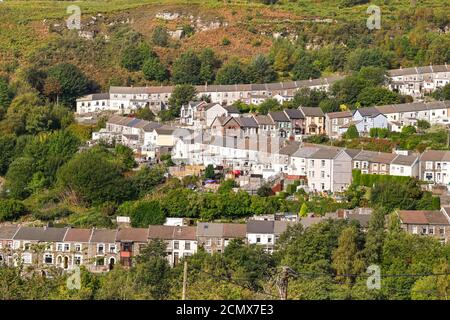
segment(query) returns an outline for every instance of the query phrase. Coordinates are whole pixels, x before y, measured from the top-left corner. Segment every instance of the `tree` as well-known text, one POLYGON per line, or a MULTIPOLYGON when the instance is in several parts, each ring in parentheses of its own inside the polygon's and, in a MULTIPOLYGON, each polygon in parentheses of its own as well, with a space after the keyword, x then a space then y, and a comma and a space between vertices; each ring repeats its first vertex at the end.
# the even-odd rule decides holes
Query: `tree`
POLYGON ((31 192, 28 187, 28 183, 31 181, 34 171, 34 162, 32 158, 26 157, 21 157, 14 160, 10 165, 8 170, 6 174, 6 184, 5 186, 8 191, 9 196, 15 199, 23 199, 29 196, 31 192))
MULTIPOLYGON (((449 83, 444 86, 444 87, 436 89, 433 93, 432 96, 437 100, 450 100, 450 83, 449 83)), ((1 106, 1 102, 0 104, 1 106)))
POLYGON ((140 201, 135 204, 132 209, 131 214, 131 223, 133 227, 142 227, 146 228, 150 225, 161 225, 165 223, 165 216, 161 209, 160 203, 155 200, 151 201, 140 201))
POLYGON ((197 93, 195 87, 191 85, 187 84, 181 84, 183 85, 178 85, 174 88, 172 93, 169 99, 170 110, 172 115, 176 117, 179 116, 180 112, 181 106, 186 104, 190 101, 194 100, 197 93))
POLYGON ((144 63, 148 59, 153 58, 157 58, 157 56, 149 47, 145 42, 141 42, 137 45, 134 43, 130 44, 124 48, 121 54, 121 60, 120 62, 121 66, 129 71, 140 71, 144 63))
POLYGON ((5 114, 8 107, 11 102, 11 94, 9 89, 8 84, 4 79, 0 78, 0 120, 2 119, 4 114, 5 114))
POLYGON ((259 187, 257 191, 257 195, 261 197, 267 197, 274 194, 272 190, 269 185, 264 184, 263 185, 259 187))
POLYGON ((252 61, 248 67, 248 81, 252 83, 268 83, 272 82, 276 80, 276 74, 273 69, 266 57, 262 55, 257 55, 252 61))
POLYGON ((215 55, 214 51, 209 48, 205 48, 207 49, 203 49, 199 56, 199 59, 201 63, 200 74, 200 81, 203 85, 203 83, 212 83, 214 82, 217 70, 221 66, 221 62, 215 55))
POLYGON ((247 82, 247 76, 241 63, 236 60, 234 60, 219 69, 217 74, 216 81, 219 84, 238 84, 247 82))
POLYGON ((396 104, 401 102, 399 94, 395 92, 390 91, 389 89, 378 87, 366 87, 358 94, 357 99, 362 107, 368 107, 372 106, 381 105, 396 104))
POLYGON ((303 202, 299 212, 299 216, 302 217, 306 217, 308 213, 308 207, 306 203, 307 202, 303 202))
MULTIPOLYGON (((358 230, 353 226, 349 226, 342 230, 342 232, 338 239, 338 244, 337 248, 333 251, 332 258, 332 267, 336 270, 337 274, 357 274, 361 273, 364 269, 364 262, 362 258, 359 250, 358 241, 358 230)), ((346 277, 338 276, 337 279, 340 280, 345 280, 348 284, 353 283, 356 277, 346 277)))
POLYGON ((407 135, 411 135, 416 133, 416 128, 414 126, 408 125, 410 126, 405 126, 403 127, 401 132, 403 133, 401 134, 407 135))
POLYGON ((276 51, 276 53, 274 59, 274 66, 275 70, 282 72, 288 71, 290 67, 290 56, 289 51, 287 48, 283 47, 276 51))
POLYGON ((320 77, 321 73, 319 68, 314 65, 312 58, 308 55, 304 54, 298 60, 295 64, 292 70, 293 76, 293 80, 300 80, 315 79, 320 77))
POLYGON ((163 81, 167 80, 168 76, 167 70, 166 69, 164 65, 160 62, 158 58, 148 58, 144 63, 142 67, 142 71, 146 80, 163 82, 163 81))
POLYGON ((117 161, 118 160, 119 165, 122 166, 123 170, 129 170, 135 167, 136 163, 133 150, 130 148, 121 144, 117 144, 114 150, 114 154, 117 161))
POLYGON ((200 76, 201 62, 199 58, 192 50, 189 50, 184 53, 174 62, 172 70, 172 79, 175 84, 191 84, 195 85, 200 83, 200 76))
POLYGON ((162 26, 158 26, 153 30, 152 35, 152 42, 153 44, 158 46, 165 47, 167 46, 169 41, 169 37, 168 32, 166 27, 162 26))
POLYGON ((136 259, 137 264, 136 267, 136 286, 143 289, 143 291, 147 293, 150 298, 158 300, 164 299, 169 293, 171 281, 171 270, 166 255, 167 244, 162 240, 152 240, 149 244, 142 249, 139 255, 136 259))
POLYGON ((58 83, 60 87, 61 97, 61 101, 67 105, 72 107, 75 103, 75 99, 88 93, 91 87, 91 83, 85 75, 79 68, 72 64, 66 63, 62 63, 56 65, 52 67, 48 70, 48 77, 55 80, 52 80, 58 83))
POLYGON ((347 58, 346 69, 354 71, 359 71, 363 67, 371 66, 375 67, 379 67, 387 69, 391 68, 391 62, 390 64, 391 57, 389 54, 378 48, 373 49, 371 48, 359 48, 350 52, 347 58))
POLYGON ((353 124, 351 125, 350 125, 345 133, 345 138, 348 139, 354 139, 359 138, 359 133, 355 125, 353 124))
POLYGON ((92 149, 76 155, 67 163, 59 169, 57 173, 58 185, 68 194, 72 193, 80 200, 89 204, 110 201, 121 200, 129 198, 134 191, 130 190, 130 186, 122 175, 120 167, 116 164, 108 159, 110 156, 102 152, 92 149))
POLYGON ((4 135, 0 136, 0 176, 4 176, 6 173, 11 162, 13 161, 15 153, 16 139, 14 135, 4 135))
POLYGON ((276 99, 270 98, 271 99, 267 99, 259 105, 257 107, 258 113, 266 115, 267 114, 271 111, 277 110, 281 107, 279 103, 276 99))

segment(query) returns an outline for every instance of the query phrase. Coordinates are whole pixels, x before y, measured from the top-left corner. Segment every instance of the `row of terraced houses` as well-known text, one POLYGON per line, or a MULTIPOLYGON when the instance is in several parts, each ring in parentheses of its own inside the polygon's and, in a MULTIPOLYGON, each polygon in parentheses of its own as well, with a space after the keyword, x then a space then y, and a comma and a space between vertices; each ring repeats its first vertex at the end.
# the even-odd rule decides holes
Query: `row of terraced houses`
MULTIPOLYGON (((251 218, 245 223, 228 223, 198 222, 196 226, 174 225, 152 225, 147 228, 85 229, 46 227, 34 227, 15 225, 0 225, 0 264, 12 266, 22 265, 26 270, 30 269, 48 271, 52 269, 71 270, 82 265, 92 272, 106 272, 112 269, 118 264, 126 268, 132 266, 135 258, 150 241, 157 239, 163 240, 166 244, 166 255, 171 266, 178 264, 181 259, 195 254, 201 246, 207 253, 221 253, 233 239, 239 239, 248 244, 261 246, 267 253, 272 253, 281 234, 287 230, 288 226, 300 223, 307 228, 326 219, 345 219, 358 221, 363 231, 367 229, 372 210, 367 208, 358 208, 351 210, 342 210, 317 217, 311 216, 300 218, 293 214, 281 214, 257 216, 251 218)), ((440 210, 426 211, 398 211, 398 217, 402 228, 409 233, 436 238, 442 243, 450 242, 450 207, 444 207, 440 210)))
MULTIPOLYGON (((226 105, 230 105, 238 101, 250 104, 259 104, 269 98, 275 98, 281 103, 290 100, 300 88, 321 89, 327 90, 335 82, 343 78, 342 76, 335 76, 326 78, 307 80, 260 84, 209 85, 195 86, 198 98, 208 96, 211 102, 226 105)), ((150 87, 111 87, 108 93, 93 94, 77 99, 76 108, 78 114, 95 113, 105 111, 110 111, 121 114, 131 113, 137 109, 147 107, 156 113, 166 108, 174 88, 173 86, 154 86, 150 87)), ((421 98, 426 94, 446 85, 450 82, 450 66, 446 65, 437 65, 389 70, 388 75, 389 80, 388 88, 401 94, 411 96, 415 99, 421 98)))

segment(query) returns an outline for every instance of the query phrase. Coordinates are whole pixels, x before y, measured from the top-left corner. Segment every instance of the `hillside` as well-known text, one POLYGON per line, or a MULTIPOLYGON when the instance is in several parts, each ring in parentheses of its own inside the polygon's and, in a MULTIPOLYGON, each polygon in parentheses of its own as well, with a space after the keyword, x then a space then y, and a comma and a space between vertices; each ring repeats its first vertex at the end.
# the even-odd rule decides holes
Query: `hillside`
POLYGON ((120 67, 118 51, 124 49, 115 35, 118 29, 132 30, 141 34, 145 41, 150 42, 152 33, 156 26, 163 25, 170 31, 175 31, 178 27, 189 26, 194 32, 191 36, 173 40, 165 47, 152 46, 162 61, 170 67, 175 59, 183 52, 190 48, 197 50, 211 47, 221 59, 226 61, 234 57, 247 61, 257 54, 266 54, 270 51, 274 37, 300 41, 306 49, 317 49, 330 44, 341 44, 351 49, 371 45, 395 51, 400 56, 395 64, 405 66, 431 62, 440 64, 449 58, 444 54, 438 59, 418 58, 414 55, 400 54, 392 42, 395 37, 406 36, 410 43, 427 48, 434 41, 448 47, 449 35, 442 32, 448 29, 449 14, 445 12, 445 0, 418 1, 417 6, 411 6, 402 1, 372 1, 380 6, 382 14, 382 29, 371 33, 365 26, 368 15, 366 11, 368 4, 339 8, 341 1, 307 0, 292 1, 284 0, 270 6, 254 1, 202 1, 154 0, 70 1, 6 1, 0 2, 0 75, 17 77, 25 67, 33 65, 43 67, 64 61, 74 63, 105 89, 110 83, 139 84, 145 82, 140 74, 132 74, 120 67), (71 15, 65 12, 69 4, 81 7, 82 31, 96 33, 94 40, 87 40, 67 31, 64 20, 71 15), (165 13, 169 15, 156 17, 165 13))

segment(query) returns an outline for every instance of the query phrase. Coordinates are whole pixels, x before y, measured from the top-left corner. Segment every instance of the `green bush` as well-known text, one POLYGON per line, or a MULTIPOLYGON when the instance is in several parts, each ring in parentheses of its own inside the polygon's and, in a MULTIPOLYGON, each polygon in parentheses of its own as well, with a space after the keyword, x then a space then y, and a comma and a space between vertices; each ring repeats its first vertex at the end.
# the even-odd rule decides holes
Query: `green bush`
POLYGON ((5 199, 7 200, 0 200, 0 222, 7 221, 13 221, 28 213, 28 211, 23 203, 19 201, 10 199, 5 199))

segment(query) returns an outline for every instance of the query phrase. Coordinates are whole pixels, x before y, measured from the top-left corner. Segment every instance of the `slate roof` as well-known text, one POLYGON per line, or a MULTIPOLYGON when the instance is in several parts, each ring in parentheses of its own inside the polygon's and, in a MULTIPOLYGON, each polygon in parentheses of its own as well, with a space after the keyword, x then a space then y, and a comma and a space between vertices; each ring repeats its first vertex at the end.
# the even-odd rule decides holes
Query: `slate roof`
POLYGON ((0 239, 3 240, 12 240, 14 235, 15 235, 19 228, 18 226, 12 225, 3 225, 5 226, 0 226, 0 239))
POLYGON ((314 159, 334 159, 341 151, 340 149, 322 148, 324 149, 320 149, 313 153, 308 156, 307 157, 307 158, 314 159))
POLYGON ((274 221, 253 220, 249 220, 247 223, 247 234, 253 233, 254 234, 273 234, 274 232, 274 221))
POLYGON ((304 116, 313 117, 324 117, 324 114, 320 107, 300 107, 299 109, 301 110, 304 115, 304 116))
POLYGON ((91 237, 90 242, 95 243, 113 243, 117 240, 116 239, 117 230, 101 229, 94 229, 91 237))
POLYGON ((41 227, 20 227, 14 237, 14 240, 25 240, 47 242, 62 242, 68 229, 68 228, 41 227))
POLYGON ((77 242, 88 243, 91 237, 93 230, 94 229, 82 229, 70 228, 67 232, 65 236, 63 241, 66 242, 77 242))
POLYGON ((274 122, 271 117, 270 117, 267 115, 258 115, 254 116, 255 121, 260 125, 273 125, 274 123, 274 122))
POLYGON ((420 161, 450 161, 450 151, 432 150, 427 150, 422 153, 420 157, 420 161))
POLYGON ((326 113, 326 116, 331 119, 338 118, 351 118, 352 116, 353 115, 351 111, 342 111, 338 112, 334 112, 326 113))
POLYGON ((304 119, 305 117, 304 115, 300 110, 296 109, 285 109, 284 111, 286 115, 287 115, 289 119, 293 120, 298 119, 304 119))
POLYGON ((123 241, 142 242, 148 242, 149 230, 148 228, 122 228, 124 229, 119 229, 116 236, 116 240, 119 241, 123 241))
POLYGON ((402 223, 411 224, 427 224, 446 225, 450 225, 450 221, 447 218, 441 211, 437 210, 432 211, 420 210, 415 211, 413 210, 400 210, 398 213, 402 223))
POLYGON ((269 112, 269 115, 274 122, 290 122, 290 121, 286 114, 282 111, 271 111, 273 112, 269 112))
POLYGON ((361 161, 366 161, 375 163, 379 163, 390 164, 397 156, 396 154, 390 153, 376 152, 374 151, 362 150, 359 154, 355 156, 354 160, 361 161))
POLYGON ((358 112, 364 117, 375 117, 382 113, 376 108, 374 107, 364 107, 356 110, 355 113, 358 112))
POLYGON ((390 163, 392 164, 410 166, 412 165, 417 161, 418 157, 418 156, 414 154, 410 155, 397 155, 393 161, 390 163))
POLYGON ((180 226, 175 226, 155 225, 151 225, 148 229, 148 238, 151 239, 174 240, 196 240, 196 227, 180 226))

